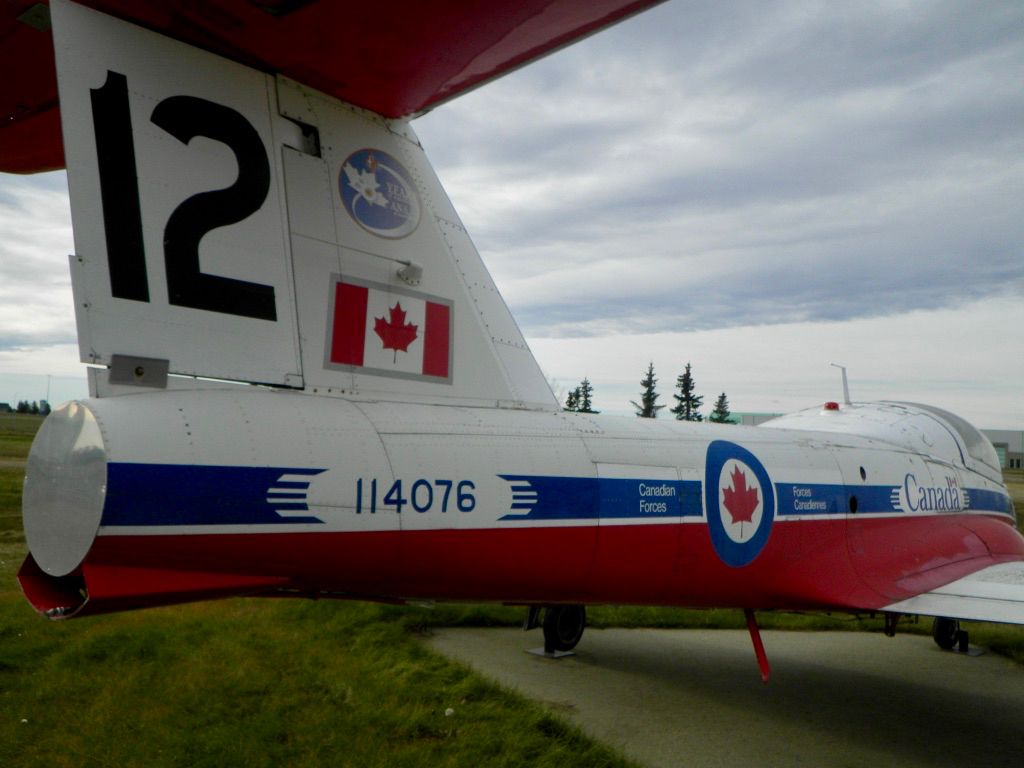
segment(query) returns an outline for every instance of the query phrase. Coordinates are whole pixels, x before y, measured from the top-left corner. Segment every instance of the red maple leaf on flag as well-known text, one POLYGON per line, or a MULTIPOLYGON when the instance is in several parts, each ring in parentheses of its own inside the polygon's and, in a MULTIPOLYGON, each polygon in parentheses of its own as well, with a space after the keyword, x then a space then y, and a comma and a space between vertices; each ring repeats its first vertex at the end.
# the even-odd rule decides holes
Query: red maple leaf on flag
POLYGON ((380 337, 384 349, 394 349, 394 358, 397 363, 397 351, 408 352, 408 347, 418 336, 418 326, 410 323, 406 323, 406 312, 400 307, 400 302, 396 302, 396 305, 389 310, 389 319, 385 321, 384 317, 375 317, 374 331, 380 337))
POLYGON ((757 488, 747 488, 745 473, 740 470, 738 466, 734 466, 731 476, 733 488, 724 488, 724 505, 731 515, 733 524, 752 521, 753 514, 760 503, 757 488))

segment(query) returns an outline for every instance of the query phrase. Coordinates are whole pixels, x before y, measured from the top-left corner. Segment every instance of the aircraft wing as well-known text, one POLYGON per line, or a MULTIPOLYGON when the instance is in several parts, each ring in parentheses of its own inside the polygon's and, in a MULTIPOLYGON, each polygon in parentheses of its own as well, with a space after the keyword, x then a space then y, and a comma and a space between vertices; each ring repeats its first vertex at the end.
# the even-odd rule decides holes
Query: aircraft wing
MULTIPOLYGON (((340 3, 329 0, 256 0, 156 0, 144 3, 127 0, 82 0, 82 4, 264 71, 281 74, 344 101, 393 119, 419 113, 659 2, 655 0, 394 0, 386 3, 340 3)), ((26 173, 62 168, 64 164, 48 5, 30 0, 12 0, 0 8, 0 70, 7 75, 0 96, 0 171, 26 173)))
POLYGON ((1024 562, 1008 562, 987 567, 940 587, 888 606, 884 610, 907 614, 915 614, 1007 623, 1024 624, 1024 562))

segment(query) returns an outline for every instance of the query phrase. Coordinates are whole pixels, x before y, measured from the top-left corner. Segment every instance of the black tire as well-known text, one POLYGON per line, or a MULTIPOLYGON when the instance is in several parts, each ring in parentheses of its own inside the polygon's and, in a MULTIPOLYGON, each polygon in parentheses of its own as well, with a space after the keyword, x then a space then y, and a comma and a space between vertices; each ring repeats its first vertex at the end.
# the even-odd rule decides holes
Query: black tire
POLYGON ((546 609, 543 627, 545 643, 545 652, 565 652, 574 649, 582 637, 585 627, 585 606, 552 606, 546 609))
POLYGON ((932 632, 935 643, 941 648, 945 650, 951 650, 956 646, 959 639, 960 631, 959 622, 954 619, 942 617, 938 617, 934 619, 932 632))

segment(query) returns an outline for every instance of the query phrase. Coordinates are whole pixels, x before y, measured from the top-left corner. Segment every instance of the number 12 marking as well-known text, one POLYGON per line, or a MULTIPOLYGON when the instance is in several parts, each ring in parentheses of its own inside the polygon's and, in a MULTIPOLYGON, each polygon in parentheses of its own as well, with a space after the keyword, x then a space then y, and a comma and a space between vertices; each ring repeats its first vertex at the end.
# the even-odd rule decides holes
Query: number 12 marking
MULTIPOLYGON (((272 321, 277 319, 274 287, 202 272, 199 263, 199 244, 203 236, 217 228, 240 222, 259 210, 267 196, 270 184, 270 171, 265 148, 255 128, 242 114, 221 104, 190 96, 172 96, 157 104, 150 121, 187 145, 194 137, 203 136, 225 144, 235 153, 239 176, 229 188, 199 193, 183 201, 170 216, 164 230, 164 254, 169 302, 175 305, 272 321)), ((150 297, 146 267, 136 161, 126 76, 109 70, 103 87, 90 90, 112 296, 149 303, 150 297)))

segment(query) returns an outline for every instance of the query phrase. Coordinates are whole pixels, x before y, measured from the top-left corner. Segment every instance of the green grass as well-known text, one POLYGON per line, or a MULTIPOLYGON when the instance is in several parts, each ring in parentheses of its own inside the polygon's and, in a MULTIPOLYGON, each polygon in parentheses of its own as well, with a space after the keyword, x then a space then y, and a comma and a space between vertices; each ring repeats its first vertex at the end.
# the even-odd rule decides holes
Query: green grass
POLYGON ((46 623, 13 607, 4 595, 0 619, 0 764, 21 766, 86 765, 149 766, 422 766, 455 765, 625 766, 630 764, 543 709, 426 650, 402 620, 409 612, 380 606, 323 602, 235 600, 56 624, 46 623))
POLYGON ((20 509, 22 488, 24 473, 23 467, 10 467, 0 466, 0 541, 9 536, 20 537, 22 529, 20 509))
POLYGON ((39 426, 42 422, 43 417, 24 414, 0 414, 0 460, 9 459, 24 459, 27 455, 32 440, 39 426))
MULTIPOLYGON (((23 458, 38 420, 0 418, 0 441, 12 454, 0 469, 0 766, 474 766, 478 765, 627 766, 625 759, 587 738, 554 714, 427 650, 419 640, 435 626, 492 626, 520 624, 524 609, 498 606, 442 605, 433 610, 323 601, 230 600, 63 622, 48 622, 37 616, 22 598, 14 577, 26 551, 19 513, 23 458)), ((743 628, 740 611, 598 607, 589 610, 590 626, 743 628)), ((764 628, 881 630, 880 619, 764 613, 758 619, 764 628)), ((971 623, 971 641, 1024 662, 1024 631, 1017 627, 971 623)), ((929 632, 930 622, 900 624, 901 631, 929 632)), ((1018 509, 1024 509, 1024 476, 1013 491, 1018 509)))

